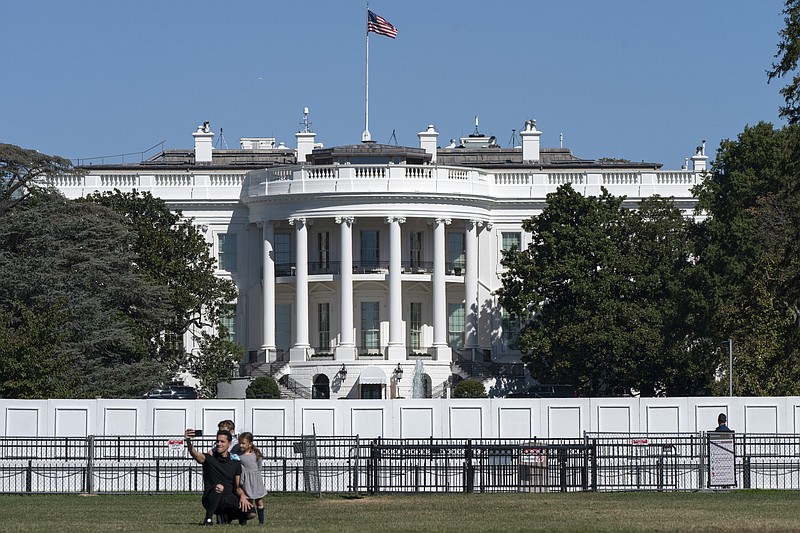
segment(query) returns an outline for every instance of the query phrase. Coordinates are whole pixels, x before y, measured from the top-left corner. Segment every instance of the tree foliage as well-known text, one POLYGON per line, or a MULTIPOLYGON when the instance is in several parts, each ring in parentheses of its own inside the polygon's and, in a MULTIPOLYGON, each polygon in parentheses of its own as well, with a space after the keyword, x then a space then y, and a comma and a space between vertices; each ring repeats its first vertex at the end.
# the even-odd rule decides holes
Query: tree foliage
POLYGON ((721 344, 724 339, 734 338, 735 356, 733 381, 735 393, 745 395, 797 394, 800 390, 800 354, 798 350, 798 287, 800 268, 800 216, 800 190, 797 183, 800 137, 800 125, 777 129, 770 124, 761 123, 744 129, 737 139, 722 141, 712 172, 695 192, 699 199, 698 209, 709 216, 698 227, 697 251, 698 265, 707 280, 708 319, 699 330, 699 335, 714 342, 714 348, 719 354, 719 372, 724 378, 717 388, 727 390, 728 373, 727 352, 721 344))
POLYGON ((82 173, 73 168, 70 161, 57 156, 46 155, 35 150, 25 149, 15 145, 0 143, 0 216, 27 198, 35 191, 45 189, 56 179, 67 176, 76 176, 82 173))
POLYGON ((600 197, 584 197, 566 184, 547 197, 547 206, 541 214, 523 222, 523 228, 532 234, 532 241, 526 250, 506 252, 503 262, 507 269, 502 278, 501 306, 521 320, 520 347, 531 374, 542 382, 572 384, 588 395, 617 395, 640 391, 644 396, 659 393, 688 394, 707 383, 710 372, 687 375, 687 366, 704 366, 702 359, 686 347, 692 343, 679 326, 690 303, 685 299, 685 289, 690 270, 691 241, 688 223, 671 201, 657 197, 646 200, 635 211, 623 205, 624 197, 614 197, 604 190, 600 197))
POLYGON ((280 399, 280 390, 276 381, 271 376, 259 376, 250 383, 245 392, 246 398, 250 398, 254 399, 258 398, 265 399, 280 399))
POLYGON ((800 0, 786 0, 783 12, 785 16, 784 20, 785 26, 779 33, 781 39, 778 45, 778 51, 775 56, 776 60, 772 65, 772 69, 768 71, 768 81, 776 78, 791 77, 790 81, 780 91, 785 101, 785 105, 781 107, 780 114, 792 124, 800 123, 800 75, 797 71, 798 63, 800 59, 800 0))
POLYGON ((169 319, 161 325, 163 333, 155 356, 171 363, 171 368, 190 372, 201 381, 200 392, 207 397, 216 395, 216 381, 230 379, 231 369, 241 357, 242 348, 228 340, 228 332, 219 323, 220 315, 229 303, 236 299, 236 285, 230 280, 215 276, 215 259, 211 256, 208 244, 192 220, 183 218, 180 211, 171 211, 164 201, 147 192, 134 191, 127 193, 116 191, 92 194, 81 201, 105 206, 122 215, 136 237, 133 248, 138 257, 137 265, 154 283, 168 290, 169 319), (188 331, 198 349, 193 353, 187 353, 181 343, 170 342, 172 338, 182 338, 188 331))
POLYGON ((3 393, 27 397, 45 397, 54 393, 68 397, 137 396, 153 382, 167 377, 168 366, 150 356, 161 326, 169 317, 168 308, 162 303, 168 300, 168 289, 152 283, 138 267, 133 246, 135 235, 119 215, 102 206, 76 204, 55 193, 36 192, 26 200, 0 218, 0 308, 4 334, 14 339, 3 348, 3 358, 13 369, 13 375, 24 376, 16 383, 12 375, 3 380, 3 393), (32 378, 37 372, 50 372, 50 377, 32 378))
POLYGON ((486 389, 480 381, 472 379, 465 379, 458 382, 454 388, 453 395, 456 398, 483 398, 487 397, 486 389))

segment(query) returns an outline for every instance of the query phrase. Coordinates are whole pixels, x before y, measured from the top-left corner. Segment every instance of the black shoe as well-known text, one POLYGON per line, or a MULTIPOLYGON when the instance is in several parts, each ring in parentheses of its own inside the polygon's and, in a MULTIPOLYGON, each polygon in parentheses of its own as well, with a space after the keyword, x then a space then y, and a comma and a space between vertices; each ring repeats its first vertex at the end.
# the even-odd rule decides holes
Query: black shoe
POLYGON ((205 520, 198 525, 203 526, 212 526, 214 525, 212 519, 210 518, 206 518, 205 520))

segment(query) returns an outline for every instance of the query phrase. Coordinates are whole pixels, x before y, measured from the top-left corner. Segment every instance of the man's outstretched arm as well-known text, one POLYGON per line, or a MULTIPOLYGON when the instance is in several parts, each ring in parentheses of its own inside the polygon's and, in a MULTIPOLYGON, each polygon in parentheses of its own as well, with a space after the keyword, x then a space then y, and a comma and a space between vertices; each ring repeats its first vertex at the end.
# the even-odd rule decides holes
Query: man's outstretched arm
POLYGON ((185 439, 187 450, 192 457, 199 463, 204 463, 205 459, 205 454, 200 452, 194 448, 191 440, 194 436, 194 429, 187 429, 185 432, 185 439))

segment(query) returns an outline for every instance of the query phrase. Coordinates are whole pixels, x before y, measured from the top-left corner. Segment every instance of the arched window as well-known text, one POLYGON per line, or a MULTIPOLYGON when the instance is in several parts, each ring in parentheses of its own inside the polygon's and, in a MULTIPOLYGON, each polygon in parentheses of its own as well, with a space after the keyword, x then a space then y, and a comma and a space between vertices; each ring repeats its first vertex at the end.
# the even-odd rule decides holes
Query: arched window
POLYGON ((422 377, 423 395, 424 398, 432 398, 432 380, 430 376, 425 372, 422 377))
POLYGON ((314 377, 312 392, 312 399, 330 399, 330 385, 329 378, 324 374, 320 374, 314 377))

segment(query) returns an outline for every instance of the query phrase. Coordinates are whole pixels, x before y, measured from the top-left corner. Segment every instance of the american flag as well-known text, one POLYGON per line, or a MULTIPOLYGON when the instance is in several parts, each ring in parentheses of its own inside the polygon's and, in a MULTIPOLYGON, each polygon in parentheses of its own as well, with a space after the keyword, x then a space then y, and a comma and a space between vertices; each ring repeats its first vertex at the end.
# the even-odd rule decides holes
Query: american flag
POLYGON ((374 32, 374 33, 392 38, 396 38, 398 31, 396 28, 382 17, 368 10, 368 19, 367 32, 374 32))

